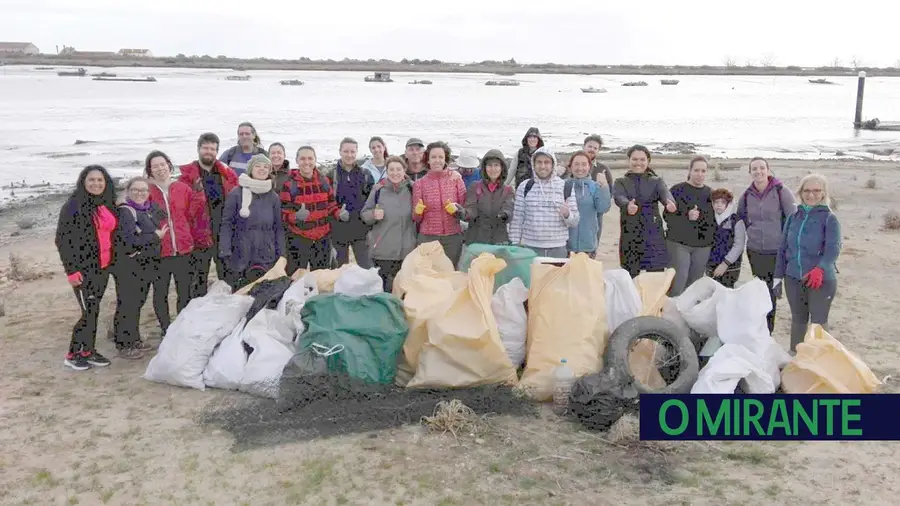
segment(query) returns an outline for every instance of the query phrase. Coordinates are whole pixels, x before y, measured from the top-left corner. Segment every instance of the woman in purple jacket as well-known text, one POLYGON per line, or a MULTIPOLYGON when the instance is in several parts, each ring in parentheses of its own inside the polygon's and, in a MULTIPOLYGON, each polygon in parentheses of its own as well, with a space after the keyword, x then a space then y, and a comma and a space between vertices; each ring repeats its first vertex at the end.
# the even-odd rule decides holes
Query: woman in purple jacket
POLYGON ((273 191, 272 182, 272 163, 265 155, 257 154, 252 157, 248 163, 247 172, 239 177, 239 187, 234 189, 225 199, 219 238, 219 254, 228 265, 231 279, 226 280, 233 288, 237 289, 258 279, 270 269, 284 253, 284 230, 281 219, 281 202, 278 194, 273 191))
POLYGON ((837 289, 836 261, 840 253, 842 241, 840 223, 831 210, 827 182, 824 176, 817 174, 809 174, 801 180, 800 188, 801 204, 796 212, 787 218, 783 236, 777 255, 774 277, 776 286, 782 282, 792 313, 790 350, 796 353, 796 346, 803 341, 809 323, 819 324, 827 329, 829 311, 837 289))

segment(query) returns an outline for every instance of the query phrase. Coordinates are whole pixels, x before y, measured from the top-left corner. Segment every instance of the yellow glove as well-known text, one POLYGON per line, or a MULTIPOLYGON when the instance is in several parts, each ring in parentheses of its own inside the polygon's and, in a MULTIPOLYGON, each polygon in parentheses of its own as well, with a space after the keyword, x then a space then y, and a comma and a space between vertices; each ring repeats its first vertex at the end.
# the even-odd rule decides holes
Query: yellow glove
POLYGON ((457 209, 456 204, 453 203, 449 201, 448 200, 444 208, 447 213, 451 215, 455 215, 457 211, 457 209))
POLYGON ((419 215, 423 214, 426 208, 426 207, 422 199, 420 199, 416 205, 414 209, 415 214, 419 215))

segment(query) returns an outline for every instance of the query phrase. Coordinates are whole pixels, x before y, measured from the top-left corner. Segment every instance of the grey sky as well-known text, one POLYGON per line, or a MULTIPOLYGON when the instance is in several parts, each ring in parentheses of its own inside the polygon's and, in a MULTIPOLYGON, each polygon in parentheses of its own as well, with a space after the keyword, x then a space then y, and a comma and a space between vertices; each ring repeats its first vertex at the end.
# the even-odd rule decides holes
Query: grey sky
POLYGON ((521 62, 637 64, 722 64, 728 56, 741 65, 771 56, 778 65, 828 66, 837 57, 846 64, 855 58, 867 65, 890 66, 900 61, 900 44, 896 44, 896 25, 900 15, 900 3, 891 0, 821 1, 797 0, 714 0, 654 1, 560 0, 551 2, 520 0, 345 0, 318 2, 311 0, 153 0, 149 2, 114 0, 3 0, 4 26, 0 39, 7 41, 31 41, 48 54, 64 44, 83 50, 117 50, 124 47, 148 48, 157 55, 196 54, 284 58, 419 58, 461 62, 515 58, 521 62))

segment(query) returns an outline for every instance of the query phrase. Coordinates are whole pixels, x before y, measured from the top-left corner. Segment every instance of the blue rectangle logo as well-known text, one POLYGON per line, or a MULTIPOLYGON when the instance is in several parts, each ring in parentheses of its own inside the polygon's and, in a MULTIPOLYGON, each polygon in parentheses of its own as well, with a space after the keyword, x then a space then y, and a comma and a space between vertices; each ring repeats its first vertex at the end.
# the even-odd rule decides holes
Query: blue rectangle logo
POLYGON ((900 425, 894 417, 900 407, 900 394, 830 395, 798 394, 742 395, 642 394, 640 398, 640 440, 839 440, 884 441, 900 440, 900 425))

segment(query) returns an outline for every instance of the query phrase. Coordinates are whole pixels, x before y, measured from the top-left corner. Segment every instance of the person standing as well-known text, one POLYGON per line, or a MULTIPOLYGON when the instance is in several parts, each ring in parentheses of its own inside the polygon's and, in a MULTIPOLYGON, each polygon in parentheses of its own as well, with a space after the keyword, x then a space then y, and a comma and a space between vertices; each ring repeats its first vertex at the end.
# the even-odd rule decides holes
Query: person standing
POLYGON ((407 175, 412 182, 414 182, 425 176, 428 172, 424 155, 425 144, 421 139, 415 138, 411 138, 406 142, 404 155, 407 168, 407 175))
POLYGON ((533 178, 533 169, 532 164, 533 156, 536 150, 544 146, 544 142, 538 128, 536 127, 530 127, 522 139, 521 143, 522 147, 518 150, 516 160, 516 169, 507 177, 511 178, 507 183, 517 189, 525 181, 533 178))
POLYGON ((746 227, 743 221, 734 213, 733 202, 733 194, 725 188, 719 188, 711 191, 712 204, 715 212, 716 228, 714 234, 714 238, 706 273, 727 288, 733 288, 740 276, 742 258, 746 245, 746 227))
POLYGON ((379 274, 382 279, 384 291, 391 293, 394 279, 399 271, 403 260, 416 246, 416 228, 412 218, 412 183, 406 175, 405 161, 399 157, 389 157, 386 161, 386 177, 376 184, 361 213, 362 222, 372 226, 369 244, 374 265, 379 269, 379 274))
POLYGON ((378 136, 372 136, 369 141, 369 149, 371 154, 371 158, 369 158, 363 163, 362 168, 368 171, 371 175, 375 183, 379 182, 384 178, 386 169, 386 158, 390 156, 388 153, 386 145, 383 139, 378 136))
POLYGON ((107 287, 110 269, 114 261, 114 240, 117 223, 113 182, 106 169, 99 165, 91 165, 84 168, 77 178, 75 190, 63 205, 60 211, 55 237, 55 244, 69 283, 72 287, 81 311, 80 318, 73 329, 69 348, 64 361, 66 366, 78 371, 83 371, 93 367, 106 367, 111 361, 95 350, 98 318, 102 298, 107 287))
POLYGON ((273 187, 277 192, 290 177, 289 173, 290 169, 290 164, 286 157, 286 150, 283 144, 276 142, 270 145, 268 153, 268 157, 272 164, 272 175, 273 187))
POLYGON ((114 342, 121 358, 135 360, 143 358, 143 353, 153 348, 141 339, 139 326, 141 310, 148 297, 152 282, 159 277, 161 241, 168 233, 167 225, 162 225, 162 211, 148 200, 150 190, 148 181, 142 177, 130 179, 125 187, 126 201, 118 207, 118 231, 116 245, 116 262, 112 270, 116 288, 117 304, 114 319, 114 342))
POLYGON ((247 168, 247 163, 252 156, 256 154, 265 154, 260 138, 253 124, 249 122, 241 122, 237 128, 238 144, 223 152, 220 158, 221 162, 232 169, 238 175, 245 173, 247 168))
POLYGON ((226 267, 219 256, 217 242, 222 219, 222 213, 225 197, 238 185, 237 176, 232 169, 216 159, 219 145, 219 137, 213 133, 203 133, 197 141, 198 159, 190 164, 181 166, 179 180, 192 188, 192 232, 195 248, 192 254, 192 267, 194 274, 194 280, 191 292, 191 298, 206 296, 211 262, 215 263, 218 280, 229 279, 226 267))
POLYGON ((774 329, 777 300, 780 296, 781 286, 774 285, 774 274, 776 266, 777 254, 782 242, 782 233, 787 216, 793 215, 797 208, 794 197, 790 190, 772 175, 767 160, 759 156, 750 160, 749 171, 752 182, 739 199, 737 213, 740 219, 744 221, 747 231, 747 256, 750 263, 753 276, 765 281, 770 291, 772 309, 767 316, 767 322, 770 335, 774 329))
POLYGON ((777 286, 782 283, 792 312, 790 350, 795 353, 797 345, 804 341, 809 323, 818 324, 827 330, 829 313, 837 288, 837 272, 836 263, 842 247, 841 223, 831 209, 827 180, 821 174, 809 174, 801 180, 799 191, 801 204, 795 213, 787 217, 783 236, 777 253, 773 284, 777 286))
POLYGON ((190 301, 193 282, 192 254, 194 247, 192 228, 194 221, 191 204, 192 194, 191 187, 182 182, 172 179, 172 162, 166 154, 160 151, 151 151, 145 159, 145 174, 150 184, 149 201, 159 207, 162 217, 159 226, 167 230, 167 234, 161 241, 160 259, 157 271, 158 275, 153 281, 153 307, 164 337, 171 322, 168 298, 170 283, 173 277, 177 296, 176 311, 181 312, 190 301))
POLYGON ((425 156, 428 161, 428 174, 413 185, 413 210, 412 217, 419 225, 418 244, 436 241, 440 242, 444 252, 454 265, 457 265, 462 252, 463 238, 460 222, 463 216, 466 197, 466 190, 460 174, 450 170, 449 163, 451 152, 450 148, 445 142, 432 142, 426 147, 425 156))
POLYGON ((568 258, 567 244, 569 239, 569 229, 577 226, 580 218, 576 197, 573 193, 573 183, 566 183, 555 171, 556 160, 555 155, 546 147, 540 147, 534 153, 530 164, 533 168, 533 178, 525 180, 516 189, 513 214, 509 229, 510 242, 533 249, 539 257, 568 258))
POLYGON ((469 151, 463 151, 457 159, 456 162, 456 169, 462 178, 467 191, 476 182, 481 180, 481 165, 477 156, 473 153, 469 151))
POLYGON ((619 261, 622 268, 628 271, 632 278, 637 277, 641 271, 664 271, 669 264, 664 231, 659 209, 661 203, 668 213, 673 213, 678 209, 663 179, 656 174, 649 165, 651 158, 650 150, 641 145, 634 145, 628 151, 629 169, 624 176, 617 179, 613 186, 613 198, 620 211, 619 261))
POLYGON ((508 163, 500 150, 493 149, 484 154, 480 166, 480 179, 467 189, 464 218, 469 224, 466 234, 466 244, 476 243, 500 245, 510 243, 507 226, 513 214, 515 193, 511 187, 504 184, 509 172, 508 163))
POLYGON ((591 165, 590 178, 599 184, 611 188, 613 184, 613 179, 611 171, 607 165, 600 162, 597 156, 603 144, 602 137, 596 134, 591 134, 586 137, 583 143, 583 150, 588 156, 591 165))
POLYGON ((669 190, 676 204, 676 212, 666 214, 666 220, 668 227, 666 237, 671 266, 677 271, 669 292, 669 297, 676 297, 694 282, 704 276, 715 237, 716 221, 712 204, 711 189, 705 185, 705 179, 708 169, 708 162, 705 157, 697 156, 690 161, 687 181, 675 184, 669 190))
POLYGON ((258 154, 252 157, 248 163, 247 172, 239 177, 239 188, 234 189, 226 198, 223 213, 223 219, 219 237, 219 254, 228 265, 228 271, 230 275, 229 285, 236 290, 257 280, 272 268, 280 257, 284 255, 285 245, 285 236, 281 216, 281 202, 278 195, 272 191, 272 163, 265 155, 258 154))
POLYGON ((599 246, 599 229, 604 215, 609 209, 611 205, 611 197, 608 185, 597 183, 591 175, 591 160, 587 153, 579 150, 570 157, 567 169, 571 175, 571 182, 565 182, 572 186, 572 192, 575 196, 579 215, 579 220, 577 226, 569 229, 569 239, 567 245, 568 253, 587 253, 590 258, 596 258, 596 252, 599 246))
POLYGON ((330 235, 332 230, 331 219, 349 219, 349 211, 338 209, 332 189, 332 184, 328 177, 318 171, 316 164, 316 152, 311 146, 303 146, 298 149, 296 156, 297 169, 291 170, 290 177, 279 190, 282 220, 286 228, 287 273, 293 274, 298 269, 320 270, 328 268, 331 255, 330 235))
POLYGON ((356 263, 365 270, 371 267, 366 239, 369 228, 361 221, 360 213, 374 185, 372 175, 357 164, 358 144, 353 138, 343 138, 340 145, 340 158, 334 172, 335 199, 342 212, 338 221, 333 225, 332 242, 337 255, 338 265, 344 265, 350 262, 349 253, 352 248, 356 263))

